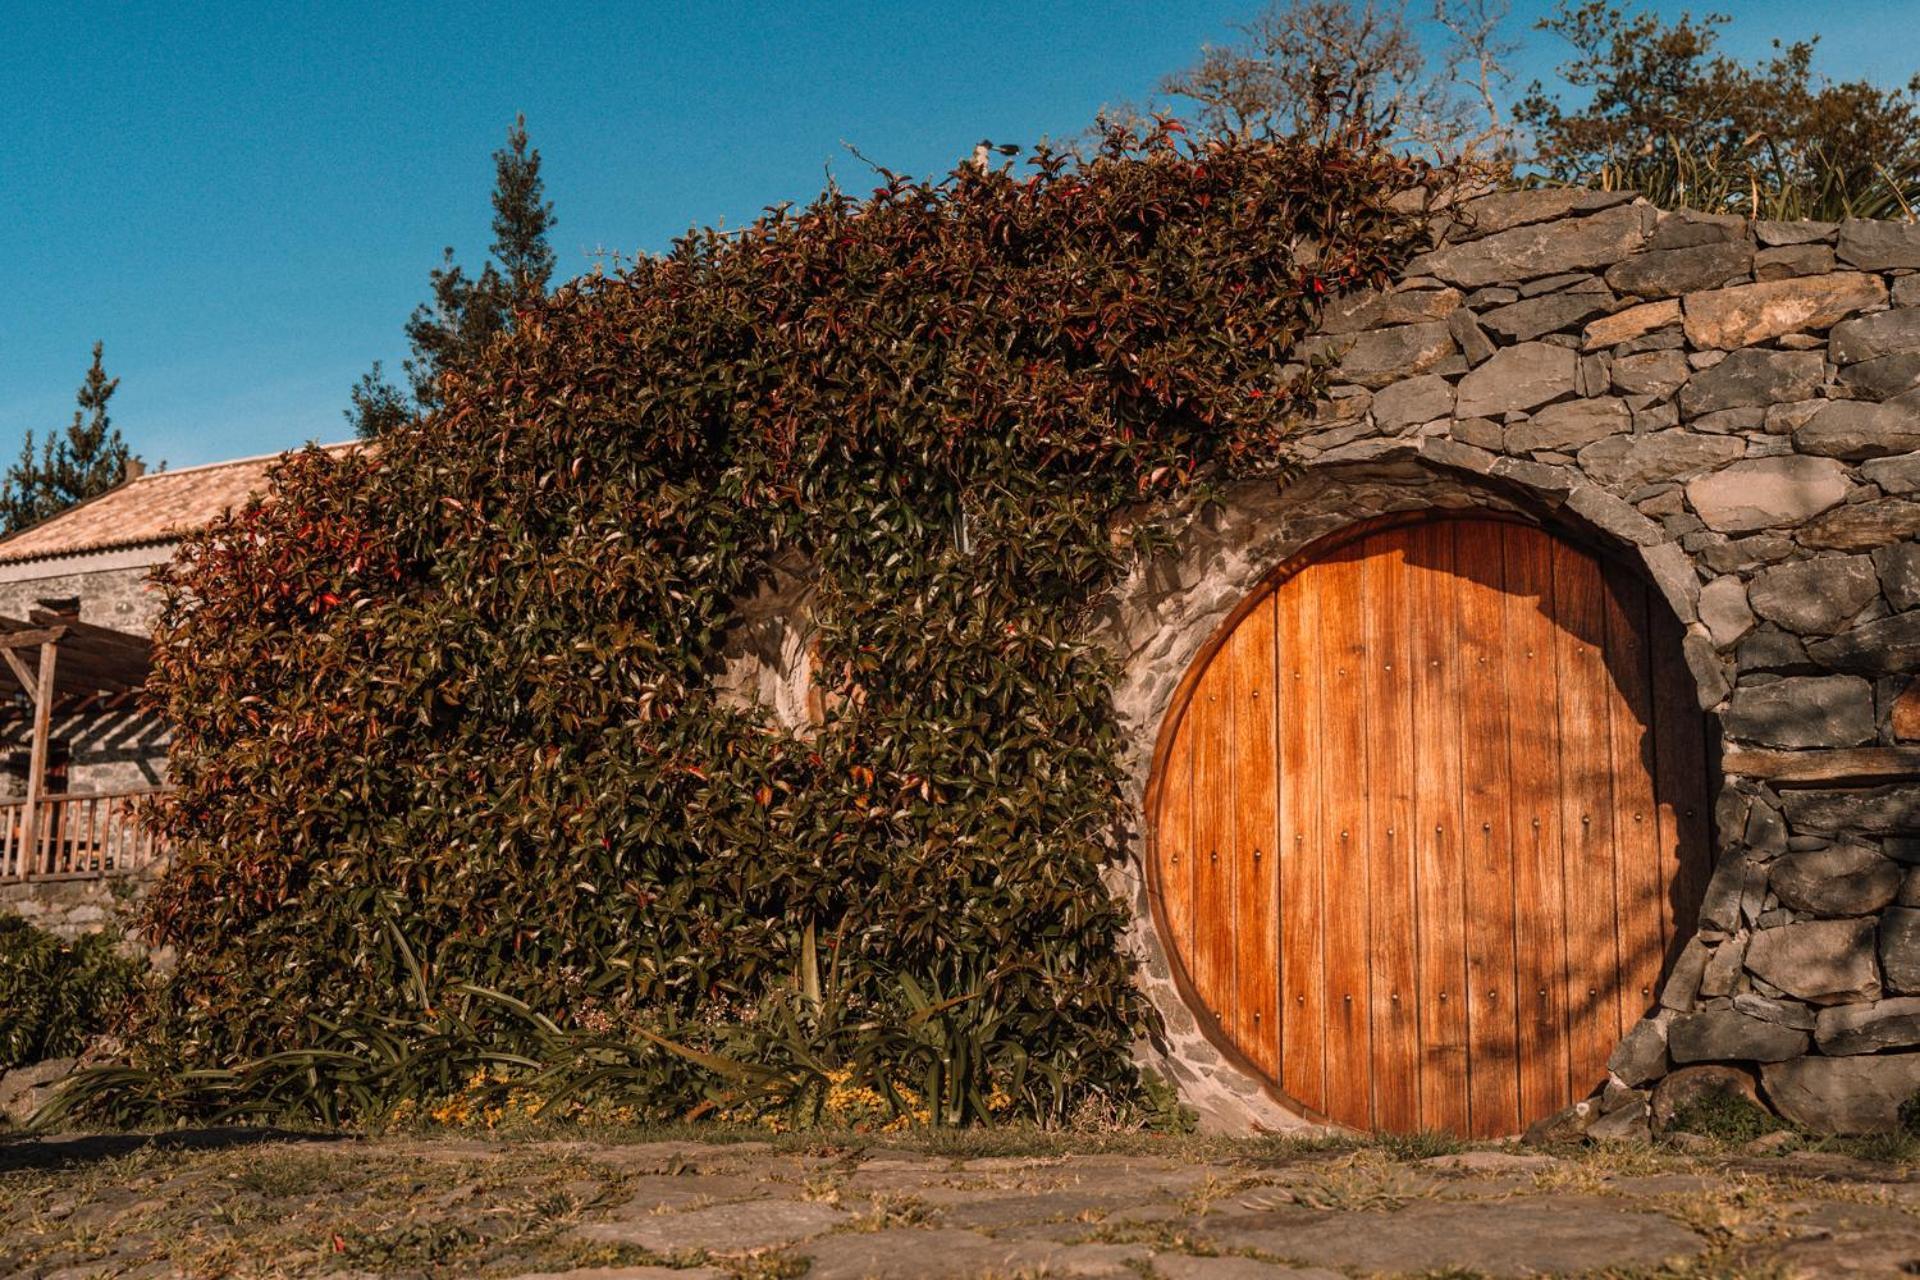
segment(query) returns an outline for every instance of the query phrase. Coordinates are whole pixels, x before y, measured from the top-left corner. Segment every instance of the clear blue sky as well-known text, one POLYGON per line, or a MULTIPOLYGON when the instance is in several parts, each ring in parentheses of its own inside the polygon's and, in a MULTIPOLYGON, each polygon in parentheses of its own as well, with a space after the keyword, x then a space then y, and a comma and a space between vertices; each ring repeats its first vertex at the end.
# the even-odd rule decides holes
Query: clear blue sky
MULTIPOLYGON (((945 171, 982 136, 1021 142, 1077 132, 1103 103, 1140 98, 1260 0, 922 0, 892 4, 817 0, 588 4, 38 4, 0 0, 0 72, 8 129, 0 157, 0 463, 12 458, 22 432, 64 424, 93 339, 106 341, 108 370, 123 377, 114 417, 138 453, 177 467, 343 437, 346 390, 372 360, 405 354, 400 330, 444 244, 475 265, 488 245, 490 158, 515 111, 526 112, 560 221, 554 239, 563 275, 587 270, 597 252, 657 250, 689 225, 749 220, 764 204, 815 194, 829 165, 851 186, 865 180, 842 140, 896 170, 945 171)), ((1824 69, 1898 84, 1920 66, 1920 0, 1850 0, 1847 5, 1724 0, 1692 7, 1735 11, 1731 51, 1753 57, 1772 39, 1822 31, 1824 69)), ((1549 73, 1558 52, 1536 35, 1520 59, 1521 81, 1549 73)), ((1516 31, 1548 8, 1547 0, 1515 0, 1516 31)))

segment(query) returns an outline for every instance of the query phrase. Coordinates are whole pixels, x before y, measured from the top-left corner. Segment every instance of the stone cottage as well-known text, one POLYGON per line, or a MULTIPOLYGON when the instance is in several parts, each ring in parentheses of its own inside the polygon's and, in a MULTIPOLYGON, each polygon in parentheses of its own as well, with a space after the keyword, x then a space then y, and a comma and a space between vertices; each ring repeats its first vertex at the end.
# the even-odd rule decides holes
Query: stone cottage
POLYGON ((84 928, 103 918, 104 878, 147 868, 159 853, 131 815, 140 798, 166 786, 167 729, 140 698, 159 600, 149 581, 153 569, 171 558, 183 537, 265 488, 273 455, 150 474, 135 473, 113 490, 0 541, 0 682, 7 694, 0 707, 0 905, 57 927, 84 928))

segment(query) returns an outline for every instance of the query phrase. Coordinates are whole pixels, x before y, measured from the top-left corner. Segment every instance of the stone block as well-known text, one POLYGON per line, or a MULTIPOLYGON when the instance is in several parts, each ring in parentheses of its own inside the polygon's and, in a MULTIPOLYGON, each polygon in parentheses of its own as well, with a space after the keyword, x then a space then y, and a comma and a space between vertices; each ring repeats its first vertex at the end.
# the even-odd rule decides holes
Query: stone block
POLYGON ((1660 991, 1659 1003, 1662 1008, 1685 1013, 1694 1008, 1698 998, 1699 987, 1709 958, 1708 948, 1698 936, 1693 936, 1685 943, 1660 991))
POLYGON ((1887 989, 1896 993, 1920 993, 1920 910, 1908 907, 1895 907, 1884 912, 1879 925, 1878 949, 1887 989))
POLYGON ((1762 859, 1772 858, 1788 849, 1788 834, 1783 816, 1776 806, 1762 799, 1756 799, 1750 807, 1743 838, 1753 856, 1762 859))
POLYGON ((1427 422, 1451 415, 1454 401, 1452 385, 1439 375, 1428 374, 1398 381, 1380 390, 1374 397, 1372 409, 1376 422, 1383 430, 1392 431, 1405 426, 1427 422))
POLYGON ((1670 397, 1691 376, 1691 369, 1683 353, 1673 350, 1657 350, 1617 357, 1612 364, 1611 377, 1613 389, 1626 396, 1670 397))
POLYGON ((1769 247, 1815 243, 1833 244, 1838 230, 1838 223, 1813 221, 1787 221, 1759 220, 1752 225, 1760 245, 1769 247))
POLYGON ((1851 488, 1844 465, 1837 459, 1783 456, 1737 461, 1717 472, 1695 479, 1687 485, 1688 500, 1708 527, 1722 533, 1743 533, 1800 525, 1843 502, 1851 488))
POLYGON ((1454 285, 1469 288, 1610 266, 1642 248, 1651 234, 1654 218, 1650 205, 1621 205, 1585 217, 1522 225, 1430 252, 1410 263, 1407 271, 1430 275, 1454 285))
POLYGON ((1843 1057, 1808 1056, 1762 1067, 1762 1080, 1768 1098, 1782 1117, 1815 1133, 1848 1135, 1891 1131, 1896 1127, 1899 1107, 1920 1088, 1920 1053, 1843 1057))
POLYGON ((1744 440, 1723 436, 1703 435, 1682 429, 1671 429, 1643 435, 1613 435, 1582 448, 1577 455, 1582 469, 1595 480, 1617 489, 1632 489, 1658 482, 1685 479, 1741 459, 1747 451, 1744 440))
POLYGON ((1666 1023, 1658 1017, 1643 1019, 1635 1024, 1615 1047, 1608 1059, 1608 1070, 1629 1086, 1636 1087, 1658 1078, 1666 1073, 1669 1064, 1666 1023))
POLYGON ((1809 548, 1868 551, 1902 540, 1920 536, 1920 502, 1891 498, 1850 504, 1827 512, 1805 524, 1796 535, 1797 541, 1809 548))
POLYGON ((1566 347, 1535 342, 1502 349, 1473 369, 1458 383, 1456 412, 1464 418, 1530 410, 1573 394, 1577 355, 1566 347))
POLYGON ((1665 536, 1659 525, 1648 519, 1629 503, 1595 485, 1585 484, 1574 488, 1567 498, 1567 509, 1603 532, 1637 546, 1649 546, 1665 541, 1665 536))
POLYGON ((1871 271, 1920 268, 1920 225, 1886 220, 1848 219, 1839 226, 1837 253, 1840 259, 1853 266, 1871 271))
POLYGON ((1321 314, 1317 332, 1329 335, 1357 333, 1365 330, 1443 320, 1462 305, 1462 294, 1454 288, 1397 290, 1396 292, 1362 290, 1342 295, 1328 304, 1321 314))
POLYGON ((1678 326, 1682 321, 1681 305, 1677 300, 1663 300, 1630 307, 1593 321, 1583 330, 1583 350, 1592 351, 1616 346, 1669 326, 1678 326))
MULTIPOLYGON (((1896 739, 1903 742, 1920 741, 1920 681, 1913 681, 1894 700, 1889 716, 1891 730, 1896 739)), ((1907 892, 1903 890, 1903 904, 1907 892)), ((1915 889, 1920 892, 1920 885, 1915 889)))
POLYGON ((1733 1007, 1749 1016, 1804 1031, 1812 1031, 1816 1025, 1816 1009, 1796 1001, 1773 998, 1749 992, 1736 995, 1733 1000, 1733 1007))
POLYGON ((1808 653, 1813 660, 1833 669, 1885 675, 1900 674, 1920 670, 1920 612, 1909 611, 1862 625, 1828 639, 1808 644, 1808 653))
POLYGON ((1830 334, 1829 345, 1832 358, 1838 364, 1850 364, 1896 353, 1920 352, 1920 309, 1896 309, 1848 320, 1835 326, 1830 334))
POLYGON ((1559 221, 1570 216, 1588 214, 1630 203, 1636 198, 1635 193, 1619 191, 1604 192, 1573 188, 1545 189, 1495 192, 1466 202, 1459 210, 1459 232, 1456 238, 1462 242, 1483 237, 1524 225, 1559 221))
POLYGON ((1778 565, 1763 570, 1754 577, 1747 595, 1755 614, 1799 635, 1830 635, 1844 627, 1879 594, 1879 580, 1872 560, 1864 555, 1830 556, 1778 565))
POLYGON ((1702 586, 1699 595, 1699 619, 1706 624, 1716 649, 1732 649, 1753 626, 1753 610, 1747 606, 1747 590, 1735 574, 1727 574, 1702 586))
POLYGON ((1448 317, 1448 328, 1469 368, 1480 365, 1496 352, 1496 346, 1480 327, 1474 314, 1463 306, 1448 317))
POLYGON ((1529 341, 1547 334, 1575 327, 1592 317, 1605 314, 1613 308, 1611 296, 1604 293, 1576 293, 1552 294, 1520 301, 1483 314, 1479 318, 1484 327, 1510 342, 1529 341))
POLYGON ((1758 628, 1741 643, 1736 654, 1737 665, 1742 674, 1750 672, 1790 672, 1808 665, 1809 661, 1803 644, 1798 638, 1769 625, 1758 628))
POLYGON ((1734 408, 1764 408, 1775 404, 1803 400, 1813 395, 1825 382, 1825 359, 1820 353, 1745 349, 1730 352, 1726 358, 1709 369, 1694 375, 1681 391, 1680 402, 1684 414, 1696 416, 1734 408))
POLYGON ((1864 919, 1807 921, 1756 931, 1749 942, 1745 962, 1749 973, 1782 993, 1819 1005, 1839 1004, 1878 999, 1881 994, 1874 921, 1864 919))
POLYGON ((1695 683, 1697 700, 1702 710, 1711 710, 1725 699, 1731 688, 1726 665, 1721 659, 1708 636, 1690 631, 1682 640, 1682 656, 1695 683))
POLYGON ((1881 588, 1892 608, 1899 611, 1920 607, 1920 543, 1902 542, 1880 548, 1872 553, 1871 561, 1877 573, 1881 588))
POLYGON ((1850 272, 1825 276, 1763 282, 1694 294, 1684 299, 1685 329, 1689 341, 1700 348, 1735 349, 1792 333, 1826 329, 1857 312, 1884 305, 1887 299, 1886 287, 1877 276, 1850 272))
POLYGON ((1427 372, 1456 349, 1446 324, 1441 321, 1388 328, 1347 335, 1314 337, 1301 344, 1301 354, 1308 357, 1326 355, 1337 359, 1337 376, 1371 389, 1381 388, 1399 380, 1427 372))
POLYGON ((1540 450, 1571 451, 1608 436, 1624 433, 1632 429, 1632 415, 1625 402, 1617 398, 1607 397, 1563 402, 1546 406, 1526 421, 1509 427, 1505 434, 1506 451, 1518 454, 1540 450))
POLYGON ((1661 212, 1656 229, 1649 242, 1649 249, 1662 250, 1709 244, 1746 241, 1748 230, 1746 220, 1738 215, 1714 214, 1696 210, 1681 209, 1661 212))
POLYGON ((1852 675, 1788 677, 1762 685, 1742 685, 1734 690, 1722 718, 1725 733, 1732 739, 1768 746, 1799 748, 1856 746, 1873 739, 1875 731, 1871 683, 1852 675))
POLYGON ((1920 412, 1897 404, 1854 401, 1834 401, 1815 412, 1807 422, 1792 433, 1795 446, 1801 453, 1858 461, 1895 456, 1920 450, 1920 412))
POLYGON ((1899 997, 1863 1004, 1827 1007, 1819 1012, 1814 1040, 1823 1053, 1835 1056, 1875 1053, 1920 1045, 1920 997, 1899 997))
POLYGON ((1896 784, 1846 789, 1794 789, 1782 792, 1781 801, 1791 828, 1797 832, 1816 833, 1851 832, 1869 836, 1920 833, 1920 784, 1896 784))
POLYGON ((1857 399, 1879 401, 1908 398, 1920 385, 1920 353, 1903 353, 1875 358, 1840 368, 1838 382, 1857 399))
MULTIPOLYGON (((1727 935, 1733 932, 1740 926, 1742 901, 1745 896, 1747 883, 1757 874, 1764 880, 1765 872, 1754 859, 1741 852, 1719 859, 1710 878, 1697 911, 1698 927, 1727 935)), ((1723 804, 1716 809, 1717 825, 1726 828, 1740 825, 1744 817, 1725 813, 1723 804)))
POLYGON ((1452 431, 1453 437, 1462 443, 1497 452, 1504 448, 1505 436, 1503 427, 1498 423, 1486 418, 1469 418, 1454 420, 1452 431))
POLYGON ((1697 621, 1701 586, 1691 558, 1678 543, 1665 542, 1640 546, 1641 561, 1677 618, 1685 625, 1697 621))
POLYGON ((1774 1062, 1798 1056, 1808 1051, 1809 1035, 1804 1031, 1751 1017, 1732 1008, 1714 1008, 1676 1016, 1668 1032, 1668 1052, 1676 1064, 1718 1061, 1774 1062))
POLYGON ((1605 274, 1606 283, 1618 292, 1645 298, 1668 298, 1722 286, 1732 278, 1747 275, 1752 268, 1754 255, 1752 247, 1743 239, 1642 253, 1615 264, 1605 274))
POLYGON ((1900 866, 1866 843, 1846 840, 1819 850, 1788 853, 1771 863, 1770 886, 1782 904, 1792 909, 1820 916, 1849 916, 1875 913, 1892 903, 1904 879, 1900 866))
POLYGON ((1763 249, 1755 255, 1754 272, 1756 280, 1767 281, 1803 276, 1825 274, 1833 270, 1836 258, 1832 249, 1823 244, 1804 244, 1763 249))

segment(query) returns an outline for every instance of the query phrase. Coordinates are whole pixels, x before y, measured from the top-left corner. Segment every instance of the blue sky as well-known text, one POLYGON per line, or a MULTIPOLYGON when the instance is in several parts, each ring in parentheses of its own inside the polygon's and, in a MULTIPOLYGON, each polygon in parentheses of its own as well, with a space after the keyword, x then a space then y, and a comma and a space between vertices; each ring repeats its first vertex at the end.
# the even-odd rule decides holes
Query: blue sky
MULTIPOLYGON (((400 330, 444 244, 475 265, 488 245, 490 158, 515 111, 525 111, 559 217, 554 242, 563 275, 587 270, 598 254, 658 249, 690 225, 749 220, 764 204, 815 194, 829 165, 850 186, 865 180, 843 141, 896 170, 944 172, 982 136, 1022 142, 1079 131, 1103 103, 1141 98, 1259 0, 958 0, 908 4, 684 0, 681 4, 32 4, 0 0, 0 80, 9 128, 0 156, 0 463, 13 457, 22 432, 62 426, 95 338, 106 341, 108 370, 123 377, 114 417, 138 453, 177 467, 343 437, 346 391, 372 360, 405 354, 400 330)), ((1920 0, 1851 0, 1847 5, 1718 0, 1737 16, 1727 46, 1756 57, 1771 39, 1822 31, 1824 70, 1899 84, 1920 66, 1920 0)), ((1558 51, 1536 36, 1520 59, 1521 81, 1549 73, 1558 51)), ((1548 8, 1547 0, 1515 0, 1516 30, 1548 8)))

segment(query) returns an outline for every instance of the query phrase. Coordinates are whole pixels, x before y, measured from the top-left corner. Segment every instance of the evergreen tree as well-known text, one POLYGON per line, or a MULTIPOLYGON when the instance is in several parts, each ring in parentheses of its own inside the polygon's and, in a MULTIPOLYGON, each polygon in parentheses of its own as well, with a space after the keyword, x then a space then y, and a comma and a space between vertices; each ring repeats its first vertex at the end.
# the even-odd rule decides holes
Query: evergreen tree
POLYGON ((103 364, 103 343, 95 341, 91 365, 76 395, 77 409, 63 436, 50 433, 37 452, 33 432, 28 431, 19 460, 9 469, 0 485, 0 524, 10 534, 114 487, 125 479, 133 455, 109 417, 108 404, 120 381, 106 376, 103 364))
POLYGON ((492 257, 471 277, 446 247, 441 265, 430 273, 430 300, 417 308, 404 326, 412 354, 403 362, 406 389, 389 380, 378 361, 352 390, 346 416, 362 437, 372 438, 438 406, 442 372, 474 359, 496 335, 510 328, 515 307, 544 296, 556 261, 547 238, 555 223, 552 203, 545 201, 539 150, 529 148, 524 115, 518 115, 508 132, 506 147, 496 150, 492 257))

